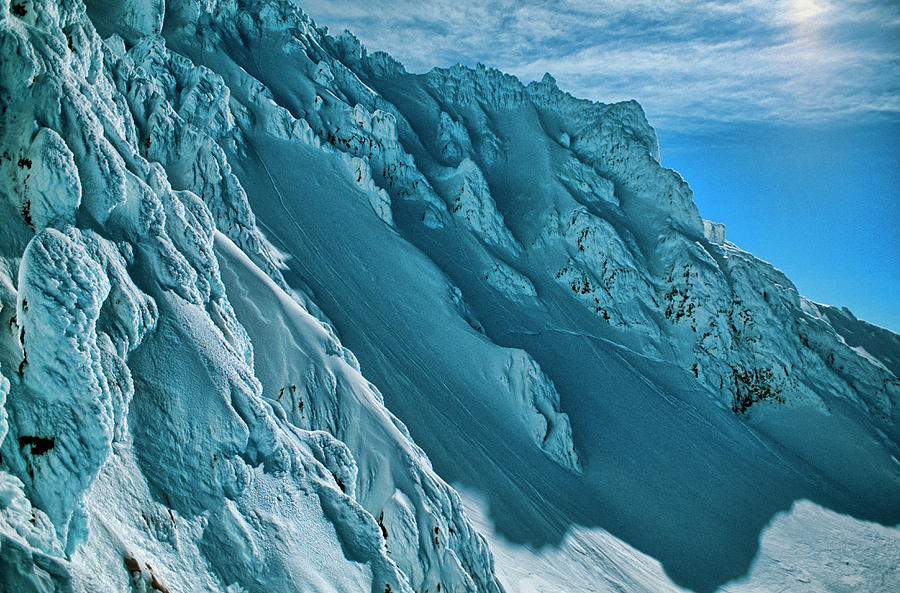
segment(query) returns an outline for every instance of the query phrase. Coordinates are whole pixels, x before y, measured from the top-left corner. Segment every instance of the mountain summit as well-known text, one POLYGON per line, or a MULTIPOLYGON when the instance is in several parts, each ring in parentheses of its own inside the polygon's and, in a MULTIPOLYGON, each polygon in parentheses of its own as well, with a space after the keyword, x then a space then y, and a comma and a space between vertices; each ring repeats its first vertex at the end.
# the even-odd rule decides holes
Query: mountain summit
POLYGON ((661 164, 655 133, 637 102, 603 104, 578 99, 559 89, 551 75, 529 85, 491 68, 457 66, 415 75, 384 53, 369 54, 351 34, 329 35, 290 1, 1 0, 0 19, 0 591, 324 592, 705 591, 783 586, 797 591, 889 589, 898 584, 900 497, 900 336, 801 297, 783 273, 727 241, 724 225, 700 219, 686 180, 661 164))

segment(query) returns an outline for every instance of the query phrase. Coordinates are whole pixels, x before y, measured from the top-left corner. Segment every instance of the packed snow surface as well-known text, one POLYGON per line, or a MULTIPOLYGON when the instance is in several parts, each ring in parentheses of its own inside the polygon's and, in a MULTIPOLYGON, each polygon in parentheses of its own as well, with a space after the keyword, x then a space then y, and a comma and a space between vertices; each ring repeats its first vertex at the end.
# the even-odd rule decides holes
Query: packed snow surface
MULTIPOLYGON (((748 575, 722 586, 718 593, 750 593, 788 590, 795 593, 876 593, 900 590, 900 531, 835 513, 806 500, 799 500, 789 510, 777 514, 761 534, 760 548, 748 575)), ((667 577, 660 564, 599 528, 589 529, 574 526, 559 546, 538 548, 510 543, 495 531, 482 499, 476 494, 460 489, 466 509, 477 529, 486 536, 494 555, 497 574, 507 590, 523 593, 548 593, 556 591, 571 593, 614 593, 622 591, 638 591, 676 593, 685 591, 667 577)))
POLYGON ((457 66, 414 76, 384 53, 369 54, 350 33, 331 36, 288 0, 0 0, 0 591, 326 592, 677 591, 875 591, 896 589, 900 484, 900 337, 837 308, 805 300, 780 271, 727 241, 723 224, 700 219, 686 180, 661 164, 655 133, 637 102, 603 104, 577 99, 559 89, 551 76, 527 85, 492 68, 457 66))

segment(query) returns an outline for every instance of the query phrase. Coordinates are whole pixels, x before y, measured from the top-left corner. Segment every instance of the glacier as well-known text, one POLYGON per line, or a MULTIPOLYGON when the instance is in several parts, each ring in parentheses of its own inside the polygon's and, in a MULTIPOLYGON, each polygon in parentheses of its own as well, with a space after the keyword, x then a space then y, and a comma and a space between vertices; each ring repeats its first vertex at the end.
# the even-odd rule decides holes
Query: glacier
POLYGON ((849 310, 811 302, 778 269, 727 241, 725 225, 700 218, 687 181, 662 165, 655 133, 637 102, 605 104, 578 99, 560 89, 551 75, 527 85, 492 68, 457 66, 414 75, 387 54, 368 52, 350 32, 333 36, 288 0, 0 0, 0 587, 0 591, 326 592, 679 591, 876 591, 900 588, 900 379, 900 336, 857 319, 849 310))

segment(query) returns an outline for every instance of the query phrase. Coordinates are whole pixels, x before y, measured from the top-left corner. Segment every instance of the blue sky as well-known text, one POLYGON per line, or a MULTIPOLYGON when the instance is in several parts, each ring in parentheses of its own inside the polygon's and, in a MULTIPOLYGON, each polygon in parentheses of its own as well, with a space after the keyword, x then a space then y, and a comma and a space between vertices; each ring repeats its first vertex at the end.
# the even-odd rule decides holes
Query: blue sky
POLYGON ((316 21, 336 32, 349 27, 370 50, 386 50, 416 73, 437 65, 487 63, 529 81, 551 72, 561 88, 581 97, 607 102, 636 98, 659 134, 663 164, 679 170, 691 185, 702 216, 726 223, 728 239, 785 271, 806 297, 848 307, 859 317, 900 332, 900 86, 900 1, 760 0, 656 0, 474 1, 387 1, 377 8, 364 0, 313 0, 299 2, 316 21))

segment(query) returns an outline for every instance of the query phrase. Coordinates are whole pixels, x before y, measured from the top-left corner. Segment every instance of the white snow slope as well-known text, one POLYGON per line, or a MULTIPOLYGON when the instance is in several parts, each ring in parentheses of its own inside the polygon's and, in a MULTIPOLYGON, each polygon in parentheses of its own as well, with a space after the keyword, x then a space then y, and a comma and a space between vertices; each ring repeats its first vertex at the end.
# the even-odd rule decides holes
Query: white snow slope
POLYGON ((456 67, 412 76, 386 54, 369 55, 349 33, 332 38, 290 2, 220 0, 0 0, 0 591, 341 592, 659 591, 888 590, 898 584, 900 500, 900 336, 801 297, 784 274, 726 241, 723 225, 700 220, 685 180, 660 164, 654 132, 637 103, 596 104, 562 93, 550 76, 528 86, 493 69, 456 67), (465 503, 445 479, 466 491, 465 503))

